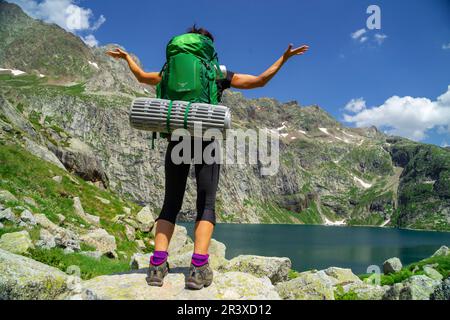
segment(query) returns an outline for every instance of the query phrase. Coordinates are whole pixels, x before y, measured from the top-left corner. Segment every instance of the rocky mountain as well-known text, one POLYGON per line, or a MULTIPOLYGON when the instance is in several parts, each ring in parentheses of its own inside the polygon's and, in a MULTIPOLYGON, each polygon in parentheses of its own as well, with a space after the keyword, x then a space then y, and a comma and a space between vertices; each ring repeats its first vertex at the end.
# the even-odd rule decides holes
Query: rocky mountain
MULTIPOLYGON (((285 103, 270 98, 248 99, 238 92, 227 92, 223 103, 232 109, 234 128, 263 128, 280 137, 280 166, 277 174, 269 177, 261 175, 261 165, 225 165, 222 169, 217 206, 219 221, 246 223, 297 223, 388 226, 438 230, 450 230, 450 149, 418 143, 399 137, 390 137, 373 128, 346 128, 318 106, 303 106, 294 101, 285 103)), ((51 161, 61 168, 97 185, 101 190, 135 203, 148 206, 156 211, 161 207, 164 193, 164 172, 163 163, 166 141, 158 139, 155 150, 149 149, 150 133, 131 129, 128 119, 129 107, 134 96, 154 96, 154 89, 138 84, 124 62, 114 60, 103 54, 109 46, 90 49, 77 37, 56 26, 31 19, 17 6, 0 0, 0 68, 25 71, 23 75, 0 74, 0 141, 11 152, 13 147, 22 152, 30 152, 44 161, 51 161)), ((195 185, 190 178, 182 218, 191 219, 195 214, 195 185)), ((20 196, 22 187, 1 176, 0 188, 20 196)), ((73 209, 69 207, 59 213, 70 215, 73 209)))

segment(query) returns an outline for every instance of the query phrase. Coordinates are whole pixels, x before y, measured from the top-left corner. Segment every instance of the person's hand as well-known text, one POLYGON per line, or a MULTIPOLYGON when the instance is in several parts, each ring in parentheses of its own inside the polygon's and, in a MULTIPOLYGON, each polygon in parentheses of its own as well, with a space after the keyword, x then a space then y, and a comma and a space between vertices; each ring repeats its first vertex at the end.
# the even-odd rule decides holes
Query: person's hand
POLYGON ((285 59, 286 60, 296 55, 301 55, 308 51, 309 47, 310 46, 304 45, 303 46, 293 49, 293 44, 289 44, 288 48, 283 55, 285 59))
POLYGON ((126 59, 128 53, 124 51, 119 48, 116 48, 116 49, 109 51, 106 52, 106 54, 116 59, 126 59))

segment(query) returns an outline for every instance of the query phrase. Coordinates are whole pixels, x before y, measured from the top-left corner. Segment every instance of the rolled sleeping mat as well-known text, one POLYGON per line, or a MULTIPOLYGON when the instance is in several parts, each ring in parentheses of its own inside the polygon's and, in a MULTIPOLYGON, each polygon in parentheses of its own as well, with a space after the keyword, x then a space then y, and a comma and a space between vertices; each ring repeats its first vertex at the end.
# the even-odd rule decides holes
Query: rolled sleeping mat
POLYGON ((151 98, 135 98, 132 104, 130 114, 130 123, 133 128, 148 131, 164 133, 171 133, 177 129, 185 129, 192 135, 194 135, 194 124, 202 123, 202 134, 209 129, 216 129, 220 131, 225 135, 225 130, 231 129, 231 113, 229 108, 221 105, 213 105, 201 103, 191 103, 183 101, 172 101, 163 99, 151 98))

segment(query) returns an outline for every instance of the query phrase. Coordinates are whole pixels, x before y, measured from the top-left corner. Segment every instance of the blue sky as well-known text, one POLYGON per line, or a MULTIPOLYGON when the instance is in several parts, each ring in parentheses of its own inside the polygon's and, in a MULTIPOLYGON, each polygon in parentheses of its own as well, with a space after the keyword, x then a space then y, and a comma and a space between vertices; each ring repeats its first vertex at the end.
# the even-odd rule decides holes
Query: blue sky
MULTIPOLYGON (((249 98, 272 97, 282 101, 296 100, 302 105, 318 104, 348 126, 363 126, 374 124, 384 131, 439 145, 450 144, 450 10, 450 0, 387 1, 361 0, 324 1, 273 0, 257 1, 214 1, 202 0, 180 1, 154 1, 132 0, 125 1, 87 0, 80 1, 58 0, 90 11, 88 27, 72 31, 84 37, 91 35, 102 45, 108 43, 119 43, 139 57, 148 71, 158 71, 164 63, 164 48, 170 38, 185 31, 187 27, 195 23, 210 30, 216 36, 216 46, 222 63, 235 72, 259 74, 279 58, 290 42, 295 45, 308 44, 311 50, 305 55, 293 58, 265 88, 242 92, 249 98), (372 3, 381 8, 381 30, 367 30, 367 8, 372 3)), ((28 13, 37 15, 30 3, 36 5, 46 3, 50 9, 52 0, 13 0, 24 7, 28 6, 28 13)), ((40 14, 44 20, 53 20, 50 12, 47 16, 40 14)))

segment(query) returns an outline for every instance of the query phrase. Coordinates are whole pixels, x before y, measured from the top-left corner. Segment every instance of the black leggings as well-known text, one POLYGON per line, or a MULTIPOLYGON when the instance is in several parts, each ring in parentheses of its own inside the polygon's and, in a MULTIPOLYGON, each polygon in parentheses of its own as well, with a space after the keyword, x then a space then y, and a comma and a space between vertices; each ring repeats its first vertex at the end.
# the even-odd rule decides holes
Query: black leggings
MULTIPOLYGON (((186 184, 190 169, 190 164, 176 164, 172 162, 171 154, 173 149, 179 142, 177 141, 170 141, 166 152, 165 161, 165 196, 163 208, 157 220, 165 220, 175 224, 177 216, 181 209, 186 188, 186 184)), ((220 168, 220 164, 216 163, 211 164, 207 164, 202 160, 202 164, 195 164, 195 172, 197 187, 197 199, 196 203, 197 215, 196 221, 208 221, 215 225, 216 224, 215 207, 216 196, 219 180, 220 168)), ((215 141, 202 141, 202 155, 205 148, 215 141)), ((194 156, 194 141, 192 137, 191 144, 191 160, 194 156)))

